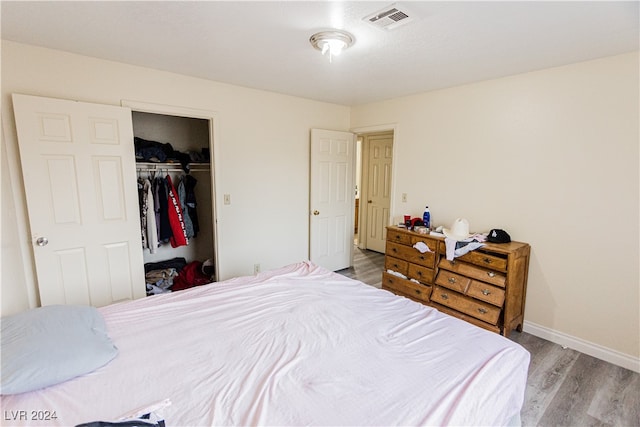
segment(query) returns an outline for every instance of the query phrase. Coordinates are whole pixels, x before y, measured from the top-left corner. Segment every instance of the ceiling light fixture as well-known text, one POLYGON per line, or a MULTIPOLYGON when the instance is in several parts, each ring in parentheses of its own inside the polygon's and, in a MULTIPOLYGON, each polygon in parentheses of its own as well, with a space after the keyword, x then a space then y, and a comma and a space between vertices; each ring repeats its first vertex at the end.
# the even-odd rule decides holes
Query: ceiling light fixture
POLYGON ((330 63, 332 61, 332 57, 337 56, 344 50, 351 46, 355 41, 352 35, 347 32, 339 30, 333 30, 329 31, 324 31, 313 34, 309 40, 313 47, 321 51, 323 55, 328 54, 330 63))

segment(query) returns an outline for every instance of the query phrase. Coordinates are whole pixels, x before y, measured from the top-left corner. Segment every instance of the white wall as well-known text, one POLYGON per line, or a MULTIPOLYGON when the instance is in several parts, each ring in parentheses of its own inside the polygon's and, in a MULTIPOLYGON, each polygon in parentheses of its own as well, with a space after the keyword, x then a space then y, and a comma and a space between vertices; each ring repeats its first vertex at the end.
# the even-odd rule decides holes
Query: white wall
POLYGON ((397 126, 394 144, 394 174, 392 210, 396 222, 405 211, 419 217, 425 205, 429 204, 434 223, 448 225, 457 217, 466 217, 475 231, 503 228, 516 240, 529 242, 532 247, 525 320, 532 326, 599 346, 636 364, 640 355, 639 198, 639 87, 638 53, 633 53, 360 106, 352 108, 351 127, 358 128, 393 123, 397 126), (408 193, 408 203, 401 203, 401 193, 408 193))
POLYGON ((216 144, 218 227, 220 272, 223 278, 252 273, 254 264, 259 262, 264 270, 308 259, 308 209, 309 137, 311 128, 348 130, 349 108, 345 107, 250 89, 16 43, 2 41, 2 123, 4 134, 2 150, 2 315, 22 311, 37 302, 28 295, 35 290, 31 250, 10 94, 19 93, 114 105, 120 105, 122 99, 142 102, 176 106, 215 112, 219 125, 216 144), (223 194, 231 194, 231 205, 223 205, 223 194))

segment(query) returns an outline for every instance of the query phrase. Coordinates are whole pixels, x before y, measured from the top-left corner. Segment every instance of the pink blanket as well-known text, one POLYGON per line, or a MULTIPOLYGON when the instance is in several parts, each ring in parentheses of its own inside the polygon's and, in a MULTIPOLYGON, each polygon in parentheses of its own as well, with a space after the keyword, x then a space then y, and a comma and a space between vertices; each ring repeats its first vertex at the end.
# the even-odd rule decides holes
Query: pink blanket
POLYGON ((519 413, 523 400, 530 354, 518 344, 422 305, 303 262, 254 276, 238 278, 176 293, 154 296, 101 308, 111 337, 121 353, 112 362, 96 371, 55 386, 22 395, 2 396, 2 411, 56 411, 56 420, 4 420, 2 425, 69 425, 98 420, 116 420, 139 408, 161 406, 167 427, 210 425, 505 425, 519 413))

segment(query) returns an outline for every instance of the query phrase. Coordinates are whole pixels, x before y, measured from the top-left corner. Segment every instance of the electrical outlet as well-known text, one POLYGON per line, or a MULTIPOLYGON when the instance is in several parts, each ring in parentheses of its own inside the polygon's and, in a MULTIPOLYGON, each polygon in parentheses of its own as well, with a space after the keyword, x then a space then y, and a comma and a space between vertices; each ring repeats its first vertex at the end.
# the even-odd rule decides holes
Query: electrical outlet
POLYGON ((256 274, 260 272, 260 265, 261 264, 257 263, 255 264, 254 265, 254 274, 256 274))
POLYGON ((407 193, 402 193, 402 202, 405 203, 407 202, 407 193))
POLYGON ((224 194, 224 204, 226 205, 230 205, 231 203, 231 201, 230 194, 224 194))

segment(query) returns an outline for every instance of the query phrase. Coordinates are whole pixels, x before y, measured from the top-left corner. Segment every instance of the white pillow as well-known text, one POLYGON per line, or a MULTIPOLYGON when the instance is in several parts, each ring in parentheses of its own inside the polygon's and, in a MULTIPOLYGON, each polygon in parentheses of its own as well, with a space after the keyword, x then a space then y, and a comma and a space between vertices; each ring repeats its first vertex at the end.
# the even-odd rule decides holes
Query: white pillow
POLYGON ((69 306, 55 305, 38 308, 1 319, 0 345, 1 357, 1 380, 0 393, 4 395, 21 393, 35 390, 63 382, 80 375, 86 374, 108 363, 117 355, 118 351, 107 334, 105 322, 98 310, 93 307, 83 306, 69 306))

